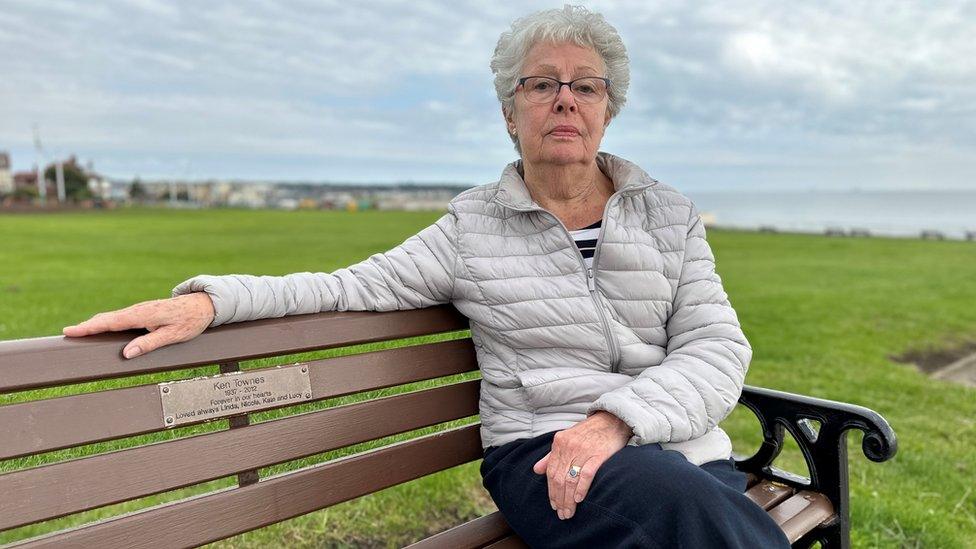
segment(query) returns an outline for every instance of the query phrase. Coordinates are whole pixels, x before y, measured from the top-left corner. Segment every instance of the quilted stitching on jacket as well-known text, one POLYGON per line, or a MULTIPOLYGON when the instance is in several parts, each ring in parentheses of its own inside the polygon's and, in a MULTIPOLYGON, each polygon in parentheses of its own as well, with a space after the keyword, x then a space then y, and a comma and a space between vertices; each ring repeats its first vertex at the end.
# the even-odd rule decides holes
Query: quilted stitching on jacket
POLYGON ((635 431, 630 444, 661 443, 697 463, 730 457, 731 443, 718 424, 732 411, 739 397, 752 353, 717 273, 699 214, 691 200, 624 159, 600 151, 596 162, 613 181, 616 191, 608 203, 594 263, 592 292, 578 250, 561 222, 533 201, 522 179, 520 161, 507 165, 499 182, 474 187, 454 197, 443 217, 392 249, 331 273, 296 273, 283 276, 203 275, 181 282, 172 295, 205 290, 213 299, 217 315, 211 325, 332 310, 385 311, 425 307, 450 302, 469 319, 481 373, 481 436, 485 448, 571 426, 601 409, 617 415, 635 431))

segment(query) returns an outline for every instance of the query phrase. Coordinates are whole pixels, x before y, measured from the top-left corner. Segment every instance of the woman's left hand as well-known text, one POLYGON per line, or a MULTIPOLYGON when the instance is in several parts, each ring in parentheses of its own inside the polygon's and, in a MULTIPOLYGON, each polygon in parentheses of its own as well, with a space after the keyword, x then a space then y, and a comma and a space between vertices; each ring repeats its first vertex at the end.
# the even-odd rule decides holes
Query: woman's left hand
POLYGON ((616 416, 608 412, 601 410, 570 428, 556 432, 554 436, 550 452, 533 466, 533 471, 538 474, 546 474, 548 478, 548 492, 551 505, 561 520, 570 519, 575 512, 576 505, 585 498, 596 472, 606 460, 626 445, 633 434, 631 428, 616 416), (569 476, 569 470, 573 465, 582 467, 579 473, 575 478, 569 476))

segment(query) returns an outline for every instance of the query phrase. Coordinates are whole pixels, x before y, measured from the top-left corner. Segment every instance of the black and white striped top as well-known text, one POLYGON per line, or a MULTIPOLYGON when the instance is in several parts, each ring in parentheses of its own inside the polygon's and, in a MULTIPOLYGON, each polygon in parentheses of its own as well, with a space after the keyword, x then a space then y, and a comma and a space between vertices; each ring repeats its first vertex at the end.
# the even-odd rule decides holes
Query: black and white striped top
POLYGON ((592 268, 594 250, 598 239, 602 219, 586 227, 576 230, 570 230, 569 232, 581 253, 585 264, 588 268, 592 268))

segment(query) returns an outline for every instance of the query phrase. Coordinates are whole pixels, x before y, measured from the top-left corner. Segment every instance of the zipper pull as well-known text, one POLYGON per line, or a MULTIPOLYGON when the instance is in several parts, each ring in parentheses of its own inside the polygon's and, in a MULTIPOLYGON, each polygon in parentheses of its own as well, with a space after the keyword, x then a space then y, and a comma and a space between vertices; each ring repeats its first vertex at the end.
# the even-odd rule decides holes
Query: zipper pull
POLYGON ((595 279, 594 274, 592 268, 587 268, 586 271, 587 281, 589 291, 595 291, 595 279))

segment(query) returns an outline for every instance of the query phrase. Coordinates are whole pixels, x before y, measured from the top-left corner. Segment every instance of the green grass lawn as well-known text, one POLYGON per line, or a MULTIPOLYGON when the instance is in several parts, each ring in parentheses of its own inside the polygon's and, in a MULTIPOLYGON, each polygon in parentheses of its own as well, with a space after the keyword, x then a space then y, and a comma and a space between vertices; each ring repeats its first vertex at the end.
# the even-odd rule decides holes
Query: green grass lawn
MULTIPOLYGON (((907 351, 951 346, 976 338, 976 243, 880 239, 843 239, 812 236, 711 230, 708 235, 727 291, 755 351, 747 383, 864 405, 884 414, 898 434, 900 449, 893 462, 871 464, 860 453, 860 436, 850 437, 853 540, 857 547, 967 547, 976 535, 976 391, 933 380, 889 358, 907 351)), ((110 212, 0 216, 0 339, 53 335, 96 312, 122 307, 138 301, 163 297, 181 280, 198 273, 282 274, 299 271, 332 271, 388 249, 435 220, 439 213, 118 210, 110 212)), ((434 531, 495 509, 482 486, 475 462, 213 545, 223 547, 261 547, 271 545, 319 547, 401 546, 434 531)), ((232 485, 230 478, 2 533, 0 544, 102 517, 232 485)), ((0 471, 225 427, 226 421, 217 422, 0 464, 0 471)), ((741 408, 725 423, 740 453, 758 445, 757 422, 741 408)), ((66 390, 0 395, 0 403, 180 377, 172 372, 127 381, 87 384, 66 390)), ((262 470, 262 476, 376 446, 368 444, 262 470)), ((317 409, 360 399, 358 395, 295 408, 317 409)), ((783 466, 804 473, 796 453, 783 456, 783 466)), ((300 355, 306 357, 374 349, 375 345, 355 349, 300 355)), ((217 373, 215 367, 195 369, 193 375, 217 373)), ((408 389, 432 386, 443 381, 412 384, 408 389)), ((263 412, 256 419, 275 418, 280 412, 263 412)), ((245 367, 274 363, 268 360, 248 362, 245 367)), ((477 421, 471 418, 446 425, 451 427, 477 421)), ((475 373, 446 380, 471 379, 475 373)), ((392 389, 366 395, 393 394, 392 389)))

